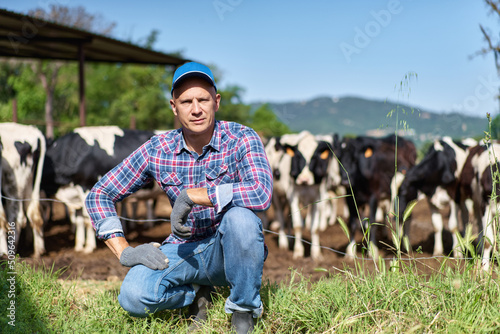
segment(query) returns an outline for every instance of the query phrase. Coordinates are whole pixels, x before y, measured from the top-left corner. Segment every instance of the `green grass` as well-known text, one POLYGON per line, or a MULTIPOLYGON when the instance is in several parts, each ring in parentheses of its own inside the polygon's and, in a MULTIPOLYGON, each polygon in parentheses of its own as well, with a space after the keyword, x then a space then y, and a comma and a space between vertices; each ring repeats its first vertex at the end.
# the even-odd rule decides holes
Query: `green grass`
MULTIPOLYGON (((375 274, 353 273, 350 269, 313 283, 296 271, 291 271, 289 283, 264 282, 261 292, 265 310, 263 317, 257 324, 255 333, 471 333, 500 332, 500 291, 499 280, 480 270, 474 270, 475 266, 466 266, 459 270, 443 267, 442 271, 430 276, 421 274, 410 264, 406 263, 404 269, 393 272, 389 270, 375 274)), ((21 261, 16 265, 16 293, 15 328, 8 324, 7 310, 10 300, 5 291, 9 290, 8 273, 5 261, 1 266, 0 277, 2 292, 0 299, 0 333, 186 333, 190 322, 184 318, 186 309, 160 312, 144 319, 130 317, 119 305, 117 299, 120 282, 78 281, 66 281, 58 278, 59 273, 46 268, 36 270, 21 261)), ((229 331, 230 316, 224 313, 224 302, 229 292, 227 288, 219 288, 207 323, 201 328, 200 333, 224 333, 229 331)))

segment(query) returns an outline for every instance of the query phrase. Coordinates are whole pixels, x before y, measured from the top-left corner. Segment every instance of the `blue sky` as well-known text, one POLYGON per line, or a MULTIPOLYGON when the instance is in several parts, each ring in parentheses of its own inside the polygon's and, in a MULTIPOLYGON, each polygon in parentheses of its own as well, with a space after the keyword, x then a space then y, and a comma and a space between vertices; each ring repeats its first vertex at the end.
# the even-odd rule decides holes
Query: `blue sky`
POLYGON ((313 1, 215 0, 162 1, 28 0, 8 1, 0 0, 0 8, 23 13, 30 9, 56 4, 85 7, 88 12, 101 15, 106 21, 116 23, 114 38, 137 41, 145 37, 155 28, 161 32, 155 50, 166 52, 182 51, 186 58, 216 65, 220 71, 220 86, 235 84, 244 88, 243 100, 248 103, 259 101, 281 102, 290 100, 299 101, 325 95, 334 97, 355 96, 406 103, 436 112, 449 112, 453 110, 480 117, 488 113, 497 113, 499 103, 495 98, 500 82, 495 69, 492 55, 469 58, 486 45, 479 28, 479 24, 488 27, 497 37, 500 26, 496 16, 488 14, 484 1, 458 0, 433 1, 429 0, 342 1, 324 0, 313 1), (401 81, 409 84, 401 87, 401 81))

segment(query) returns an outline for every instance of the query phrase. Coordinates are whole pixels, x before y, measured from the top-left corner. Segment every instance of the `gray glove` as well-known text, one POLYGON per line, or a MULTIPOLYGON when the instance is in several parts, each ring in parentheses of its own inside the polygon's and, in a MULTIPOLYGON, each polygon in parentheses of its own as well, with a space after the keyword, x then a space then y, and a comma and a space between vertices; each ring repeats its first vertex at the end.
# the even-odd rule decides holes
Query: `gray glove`
POLYGON ((172 233, 179 237, 184 238, 189 238, 191 235, 191 228, 184 226, 187 220, 188 215, 195 204, 189 197, 187 193, 186 189, 183 189, 175 201, 170 217, 171 227, 172 233))
POLYGON ((169 264, 169 261, 165 254, 158 248, 161 244, 152 242, 153 243, 143 244, 138 246, 134 248, 130 246, 124 249, 121 254, 120 258, 120 262, 123 266, 132 267, 139 264, 145 265, 147 267, 154 270, 162 270, 168 268, 169 264))

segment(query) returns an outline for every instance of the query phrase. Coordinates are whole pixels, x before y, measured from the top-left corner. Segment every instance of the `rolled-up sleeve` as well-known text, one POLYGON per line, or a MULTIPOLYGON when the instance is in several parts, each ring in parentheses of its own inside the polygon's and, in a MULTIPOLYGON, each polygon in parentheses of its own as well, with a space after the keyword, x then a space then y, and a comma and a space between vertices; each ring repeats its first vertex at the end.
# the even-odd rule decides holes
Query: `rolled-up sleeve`
POLYGON ((271 203, 272 193, 272 172, 262 143, 258 135, 249 128, 236 144, 237 149, 234 157, 237 163, 238 177, 240 181, 229 184, 222 184, 215 187, 208 188, 208 195, 218 214, 228 205, 243 207, 256 211, 263 211, 268 209, 271 203))

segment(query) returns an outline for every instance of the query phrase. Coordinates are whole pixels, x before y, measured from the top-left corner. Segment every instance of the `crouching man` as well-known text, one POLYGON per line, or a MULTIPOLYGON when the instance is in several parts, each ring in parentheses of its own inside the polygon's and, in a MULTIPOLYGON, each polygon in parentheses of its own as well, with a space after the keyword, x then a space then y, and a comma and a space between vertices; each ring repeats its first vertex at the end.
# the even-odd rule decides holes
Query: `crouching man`
POLYGON ((161 310, 182 308, 188 305, 194 321, 193 325, 198 325, 206 319, 206 310, 211 301, 210 294, 214 286, 230 286, 230 294, 225 303, 225 312, 232 314, 231 329, 238 333, 250 333, 254 326, 254 319, 261 316, 263 309, 260 294, 263 265, 267 254, 261 222, 253 212, 266 210, 270 205, 272 193, 272 173, 261 140, 253 129, 236 123, 214 120, 222 97, 217 92, 215 81, 210 69, 202 64, 191 62, 178 68, 173 76, 171 106, 182 127, 153 137, 107 174, 94 186, 86 200, 86 206, 97 234, 113 252, 124 266, 132 267, 124 279, 118 299, 121 306, 133 316, 142 317, 161 310), (114 204, 133 193, 152 180, 158 183, 167 195, 172 205, 171 222, 171 233, 162 245, 145 244, 134 247, 129 246, 116 213, 114 204))

